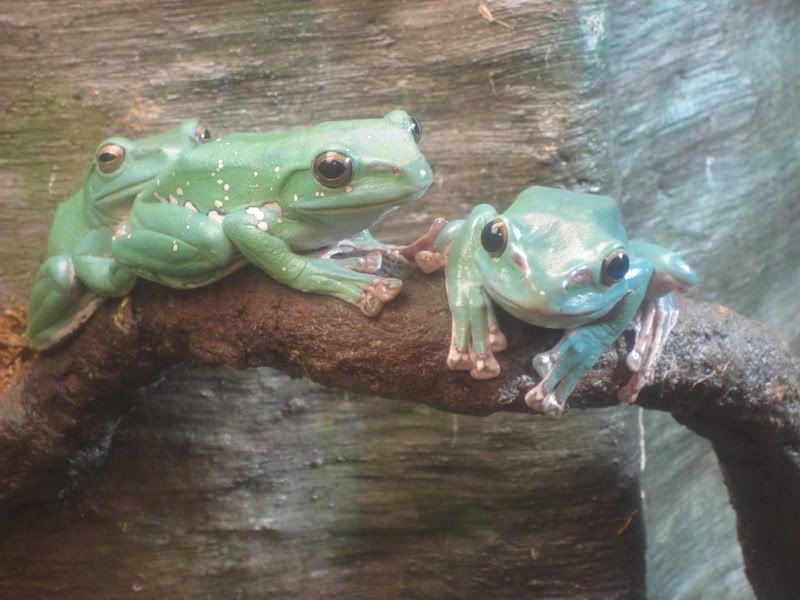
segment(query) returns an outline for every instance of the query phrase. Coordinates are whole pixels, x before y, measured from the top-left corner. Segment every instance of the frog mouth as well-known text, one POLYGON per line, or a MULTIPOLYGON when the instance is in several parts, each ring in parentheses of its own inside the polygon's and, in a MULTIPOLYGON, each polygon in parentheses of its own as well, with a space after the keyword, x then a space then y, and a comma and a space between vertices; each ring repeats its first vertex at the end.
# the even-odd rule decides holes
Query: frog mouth
POLYGON ((601 318, 614 308, 624 294, 618 297, 604 298, 601 308, 595 309, 570 311, 566 310, 562 311, 544 309, 540 307, 534 308, 513 300, 495 289, 487 286, 490 296, 505 310, 515 316, 533 324, 545 323, 549 326, 571 326, 582 323, 588 323, 601 318))
POLYGON ((111 207, 115 207, 118 202, 122 199, 127 198, 133 199, 146 185, 149 181, 144 181, 139 183, 133 184, 103 196, 92 202, 91 205, 100 209, 106 209, 111 207))
POLYGON ((349 204, 332 204, 324 199, 300 200, 293 202, 291 206, 294 209, 323 214, 343 214, 357 212, 369 212, 375 210, 385 209, 404 204, 414 201, 421 197, 428 188, 428 185, 417 188, 409 193, 369 203, 354 202, 349 204))

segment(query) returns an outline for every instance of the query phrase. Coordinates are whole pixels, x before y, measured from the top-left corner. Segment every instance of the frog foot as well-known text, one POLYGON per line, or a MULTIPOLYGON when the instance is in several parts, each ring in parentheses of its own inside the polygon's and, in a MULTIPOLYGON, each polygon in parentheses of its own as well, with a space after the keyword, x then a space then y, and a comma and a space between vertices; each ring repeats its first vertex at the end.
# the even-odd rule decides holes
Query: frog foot
POLYGON ((678 313, 671 295, 667 295, 653 300, 645 300, 634 318, 633 323, 636 337, 634 347, 628 354, 626 358, 626 364, 633 373, 632 377, 618 392, 618 397, 621 402, 630 403, 635 402, 638 394, 645 385, 662 350, 665 341, 677 321, 678 313))
POLYGON ((525 398, 526 405, 534 411, 538 413, 553 417, 559 417, 563 411, 566 399, 560 399, 556 393, 550 388, 548 384, 557 356, 556 349, 550 351, 537 354, 534 358, 532 364, 538 375, 542 377, 542 381, 526 393, 525 398))
POLYGON ((361 298, 356 304, 363 313, 368 316, 376 316, 381 310, 385 304, 395 298, 400 292, 402 288, 402 280, 391 278, 375 278, 369 286, 364 289, 361 298))
POLYGON ((397 253, 409 261, 413 260, 416 262, 417 255, 422 252, 431 252, 433 249, 438 236, 448 223, 447 219, 435 218, 428 231, 412 243, 405 246, 401 246, 396 248, 397 253))
POLYGON ((417 253, 414 257, 414 261, 418 268, 424 273, 429 274, 445 267, 447 263, 447 254, 424 250, 417 253))
POLYGON ((447 358, 447 365, 450 370, 468 370, 472 378, 477 379, 489 379, 497 377, 501 371, 500 367, 491 351, 479 354, 469 350, 458 349, 452 343, 447 358))
POLYGON ((350 270, 363 273, 373 274, 378 272, 382 265, 382 255, 378 252, 370 252, 362 256, 357 256, 340 259, 331 259, 338 265, 350 270))
POLYGON ((566 400, 565 398, 561 398, 553 391, 549 389, 546 378, 527 392, 524 399, 527 406, 535 412, 554 418, 560 417, 563 412, 566 400))
POLYGON ((475 379, 491 379, 497 377, 500 373, 501 369, 491 350, 484 353, 478 354, 471 351, 470 358, 472 365, 470 372, 471 377, 475 379))

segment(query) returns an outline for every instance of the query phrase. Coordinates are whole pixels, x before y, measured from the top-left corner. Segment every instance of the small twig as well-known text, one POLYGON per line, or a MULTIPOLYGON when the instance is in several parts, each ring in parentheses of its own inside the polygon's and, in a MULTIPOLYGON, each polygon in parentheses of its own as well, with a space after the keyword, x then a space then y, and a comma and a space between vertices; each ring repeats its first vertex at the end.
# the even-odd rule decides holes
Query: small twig
POLYGON ((505 27, 513 31, 514 27, 510 24, 502 20, 496 18, 493 14, 489 8, 485 3, 481 3, 478 8, 479 13, 487 22, 492 23, 496 23, 505 27))

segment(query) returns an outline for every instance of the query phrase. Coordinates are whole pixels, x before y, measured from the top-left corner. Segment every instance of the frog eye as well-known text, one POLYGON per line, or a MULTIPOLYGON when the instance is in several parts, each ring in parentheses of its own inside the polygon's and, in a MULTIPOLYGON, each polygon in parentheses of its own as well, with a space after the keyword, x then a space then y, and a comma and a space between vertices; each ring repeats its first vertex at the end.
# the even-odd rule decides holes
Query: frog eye
POLYGON ((504 251, 508 242, 508 229, 503 219, 497 218, 485 225, 481 233, 480 241, 485 251, 494 258, 499 257, 504 251))
POLYGON ((416 143, 419 143, 422 133, 420 124, 413 116, 409 115, 410 122, 409 129, 413 136, 416 143))
POLYGON ((208 128, 201 124, 196 127, 195 131, 195 135, 198 141, 202 143, 205 143, 211 139, 211 134, 208 128))
POLYGON ((330 188, 338 188, 343 186, 351 181, 353 173, 353 168, 351 158, 342 153, 335 151, 328 151, 322 153, 315 158, 313 165, 313 173, 315 178, 323 185, 330 188))
POLYGON ((627 273, 629 268, 629 257, 623 248, 619 248, 615 250, 604 259, 602 267, 602 280, 605 285, 611 285, 623 279, 627 273))
POLYGON ((101 147, 98 151, 96 157, 96 163, 99 170, 105 174, 110 174, 117 170, 123 163, 125 154, 125 150, 120 146, 116 144, 108 144, 101 147))

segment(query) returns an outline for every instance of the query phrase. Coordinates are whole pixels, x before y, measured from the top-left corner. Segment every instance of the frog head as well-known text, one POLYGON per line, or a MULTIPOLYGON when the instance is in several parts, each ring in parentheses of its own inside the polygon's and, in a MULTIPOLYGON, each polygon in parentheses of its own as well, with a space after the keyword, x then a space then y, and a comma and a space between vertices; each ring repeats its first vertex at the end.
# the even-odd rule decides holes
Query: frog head
POLYGON ((146 183, 166 168, 183 153, 210 140, 211 135, 208 129, 194 119, 184 121, 175 128, 164 133, 134 141, 120 136, 109 137, 100 143, 95 154, 95 159, 87 174, 84 187, 84 203, 89 216, 103 225, 113 225, 124 219, 128 214, 132 201, 146 183))
POLYGON ((328 122, 287 134, 289 138, 283 146, 280 168, 285 172, 277 194, 283 208, 319 220, 345 219, 368 216, 367 221, 375 222, 392 209, 421 197, 433 181, 431 169, 418 147, 421 131, 419 123, 405 111, 395 109, 382 118, 328 122))
POLYGON ((543 188, 531 188, 522 193, 506 212, 490 221, 483 227, 475 256, 483 284, 490 296, 508 312, 527 322, 553 328, 572 328, 598 320, 611 310, 629 290, 624 279, 634 275, 639 266, 633 265, 626 249, 628 238, 622 226, 616 205, 611 198, 543 188), (565 193, 570 195, 568 203, 561 196, 565 193))

